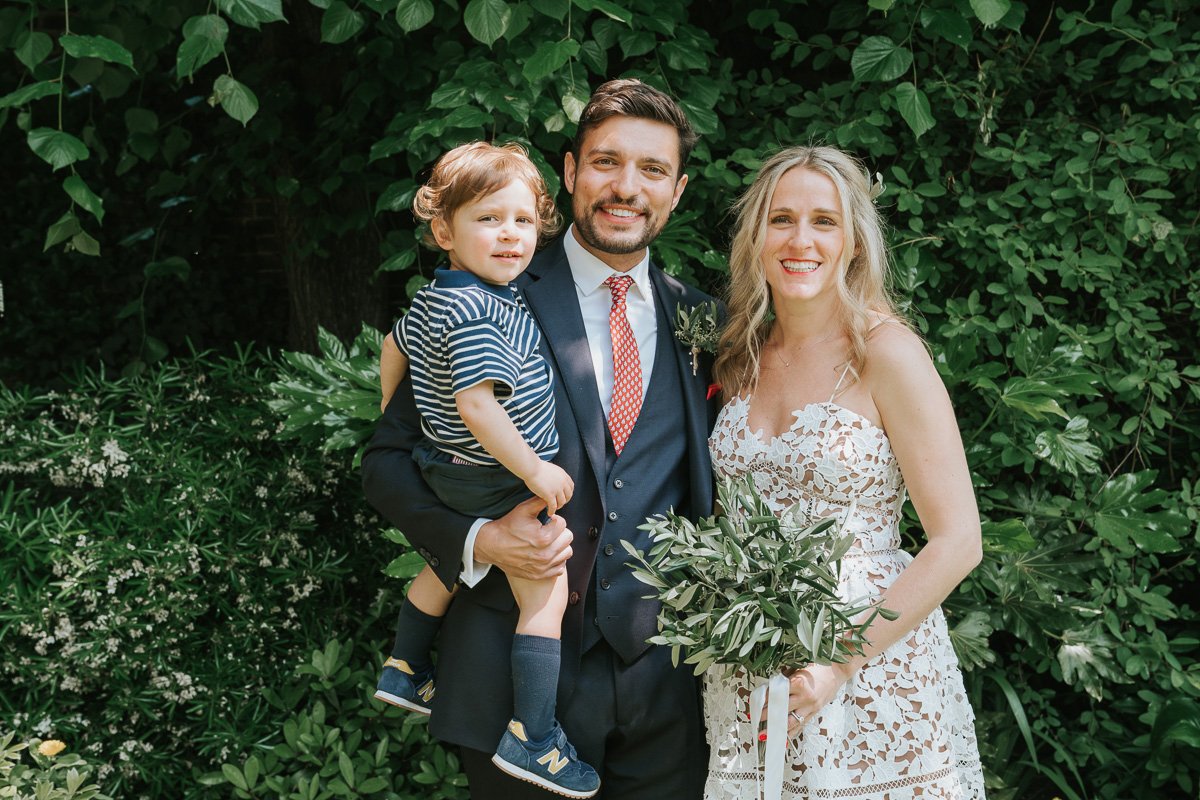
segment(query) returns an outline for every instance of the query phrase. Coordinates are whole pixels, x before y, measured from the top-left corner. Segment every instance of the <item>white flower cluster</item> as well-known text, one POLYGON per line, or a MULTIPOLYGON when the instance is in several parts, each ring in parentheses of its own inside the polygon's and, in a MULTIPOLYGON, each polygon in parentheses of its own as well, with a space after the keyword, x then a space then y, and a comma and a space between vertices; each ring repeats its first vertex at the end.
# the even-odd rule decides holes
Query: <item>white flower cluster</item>
POLYGON ((173 671, 168 675, 155 673, 149 682, 152 687, 160 690, 162 699, 168 702, 181 703, 192 699, 202 692, 207 691, 207 688, 196 684, 192 676, 180 671, 173 671))
POLYGON ((57 464, 50 472, 50 479, 55 486, 79 488, 89 484, 96 488, 103 488, 108 477, 125 478, 130 474, 131 468, 128 455, 115 440, 109 439, 102 444, 98 457, 87 451, 74 453, 66 465, 57 464))

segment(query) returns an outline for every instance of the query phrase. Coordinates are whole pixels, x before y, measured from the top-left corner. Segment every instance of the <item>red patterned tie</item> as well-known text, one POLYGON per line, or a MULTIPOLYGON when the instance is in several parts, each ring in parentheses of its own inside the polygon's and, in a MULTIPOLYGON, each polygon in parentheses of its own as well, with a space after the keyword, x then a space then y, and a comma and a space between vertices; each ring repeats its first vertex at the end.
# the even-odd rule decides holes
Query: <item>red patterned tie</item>
POLYGON ((626 294, 634 279, 628 276, 613 276, 604 281, 611 291, 610 328, 614 369, 614 380, 609 417, 609 426, 616 454, 619 456, 637 419, 642 402, 642 382, 638 347, 626 312, 626 294))

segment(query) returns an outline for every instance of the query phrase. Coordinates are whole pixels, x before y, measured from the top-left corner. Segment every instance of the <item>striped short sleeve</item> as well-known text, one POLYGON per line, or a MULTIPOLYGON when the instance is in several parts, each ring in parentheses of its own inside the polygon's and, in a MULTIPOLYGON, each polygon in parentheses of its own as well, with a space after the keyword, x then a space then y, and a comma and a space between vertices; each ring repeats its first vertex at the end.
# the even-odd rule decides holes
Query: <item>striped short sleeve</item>
POLYGON ((495 396, 503 398, 511 395, 518 383, 521 373, 521 354, 514 351, 502 332, 493 320, 481 317, 474 317, 455 321, 445 332, 445 353, 450 366, 451 392, 457 394, 485 381, 492 381, 495 396))
POLYGON ((559 444, 554 422, 553 378, 547 363, 538 351, 541 334, 517 294, 486 288, 465 274, 437 271, 434 283, 417 291, 408 313, 393 328, 392 335, 399 349, 409 357, 412 389, 424 434, 443 452, 475 464, 494 465, 499 463, 472 435, 458 411, 454 395, 483 381, 492 381, 494 395, 521 435, 541 458, 552 458, 559 444))
POLYGON ((394 342, 398 348, 406 357, 410 356, 407 334, 407 327, 408 315, 398 319, 394 325, 391 334, 394 342))

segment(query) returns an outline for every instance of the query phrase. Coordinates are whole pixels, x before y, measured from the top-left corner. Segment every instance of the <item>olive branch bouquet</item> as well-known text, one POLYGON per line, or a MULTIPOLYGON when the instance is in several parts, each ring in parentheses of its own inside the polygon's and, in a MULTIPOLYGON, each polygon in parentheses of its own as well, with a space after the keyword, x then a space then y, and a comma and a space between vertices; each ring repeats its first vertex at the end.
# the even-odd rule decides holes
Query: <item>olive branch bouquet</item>
POLYGON ((739 480, 726 479, 717 486, 721 513, 694 522, 671 511, 648 519, 639 529, 649 531, 653 545, 646 554, 624 541, 635 577, 653 588, 662 604, 657 621, 661 632, 648 641, 671 647, 673 662, 678 666, 681 650, 698 675, 714 664, 737 665, 753 675, 767 675, 811 664, 843 663, 868 643, 863 633, 877 616, 895 620, 896 614, 882 607, 877 599, 840 600, 837 590, 840 561, 853 542, 853 533, 843 532, 839 519, 830 517, 808 526, 799 504, 776 517, 749 477, 739 480))

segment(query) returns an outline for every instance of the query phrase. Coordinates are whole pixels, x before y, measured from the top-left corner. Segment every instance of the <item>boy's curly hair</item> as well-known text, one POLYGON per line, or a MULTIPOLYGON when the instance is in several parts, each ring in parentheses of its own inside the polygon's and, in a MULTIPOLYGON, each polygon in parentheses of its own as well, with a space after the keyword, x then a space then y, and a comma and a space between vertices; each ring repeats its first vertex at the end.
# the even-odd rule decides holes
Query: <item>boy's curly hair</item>
MULTIPOLYGON (((524 181, 536 198, 539 244, 557 233, 561 224, 561 217, 539 171, 530 159, 524 147, 514 142, 498 145, 479 141, 458 146, 444 154, 436 163, 427 182, 418 189, 413 202, 413 213, 424 223, 440 217, 448 222, 458 208, 503 188, 514 180, 524 181)), ((431 232, 427 230, 422 240, 425 245, 436 248, 437 244, 431 232)))

